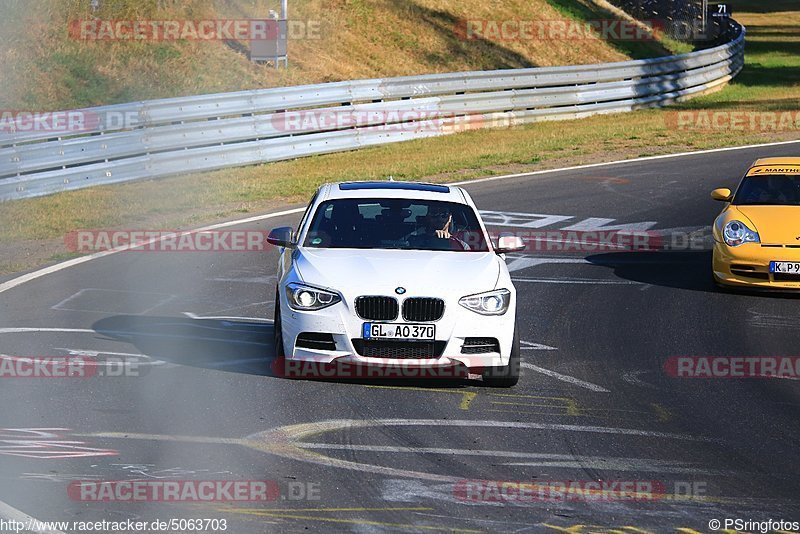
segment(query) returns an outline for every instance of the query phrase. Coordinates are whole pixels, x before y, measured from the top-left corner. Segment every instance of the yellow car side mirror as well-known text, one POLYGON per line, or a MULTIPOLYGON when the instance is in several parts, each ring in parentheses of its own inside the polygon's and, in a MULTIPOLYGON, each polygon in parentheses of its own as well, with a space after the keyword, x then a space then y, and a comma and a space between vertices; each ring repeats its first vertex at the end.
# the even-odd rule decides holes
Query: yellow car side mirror
POLYGON ((726 202, 731 200, 732 194, 731 190, 727 188, 719 188, 712 191, 711 195, 712 199, 719 201, 726 201, 726 202))

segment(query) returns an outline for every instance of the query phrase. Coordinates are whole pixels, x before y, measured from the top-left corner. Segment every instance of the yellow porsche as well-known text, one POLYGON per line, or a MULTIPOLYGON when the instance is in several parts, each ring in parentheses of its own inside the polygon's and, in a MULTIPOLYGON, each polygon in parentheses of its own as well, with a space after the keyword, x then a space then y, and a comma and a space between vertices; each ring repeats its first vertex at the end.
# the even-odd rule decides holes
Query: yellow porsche
POLYGON ((715 282, 724 286, 733 286, 771 289, 800 289, 800 157, 766 158, 757 160, 747 172, 734 193, 730 189, 724 188, 714 190, 711 195, 713 199, 728 203, 714 223, 713 274, 715 282))

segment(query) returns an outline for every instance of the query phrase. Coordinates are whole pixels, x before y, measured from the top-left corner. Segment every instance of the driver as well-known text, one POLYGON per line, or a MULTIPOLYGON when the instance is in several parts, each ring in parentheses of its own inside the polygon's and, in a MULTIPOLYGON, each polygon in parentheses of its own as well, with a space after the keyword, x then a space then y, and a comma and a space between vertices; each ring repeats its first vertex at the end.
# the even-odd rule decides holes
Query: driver
POLYGON ((423 220, 423 226, 416 232, 410 235, 408 239, 409 243, 420 248, 431 248, 441 250, 470 250, 469 245, 462 240, 451 233, 453 230, 453 217, 451 212, 445 207, 433 208, 423 220))

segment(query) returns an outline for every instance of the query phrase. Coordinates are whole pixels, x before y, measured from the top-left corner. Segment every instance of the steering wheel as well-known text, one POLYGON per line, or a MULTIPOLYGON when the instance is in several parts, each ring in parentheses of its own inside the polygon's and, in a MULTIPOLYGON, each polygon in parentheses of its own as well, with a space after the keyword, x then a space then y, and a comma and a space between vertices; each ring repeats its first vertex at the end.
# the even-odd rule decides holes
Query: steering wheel
POLYGON ((462 241, 462 240, 451 234, 448 240, 451 245, 453 245, 457 246, 457 250, 464 250, 462 251, 470 250, 468 245, 462 241))

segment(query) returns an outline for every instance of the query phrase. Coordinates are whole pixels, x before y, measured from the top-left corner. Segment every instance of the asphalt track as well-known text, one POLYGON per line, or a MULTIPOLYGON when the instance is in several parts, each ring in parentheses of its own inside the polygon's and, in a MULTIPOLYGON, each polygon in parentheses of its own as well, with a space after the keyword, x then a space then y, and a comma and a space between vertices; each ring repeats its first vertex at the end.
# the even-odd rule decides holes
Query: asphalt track
MULTIPOLYGON (((230 532, 324 531, 709 532, 709 519, 800 520, 800 383, 776 379, 677 379, 664 374, 664 361, 678 355, 741 356, 798 355, 800 301, 790 296, 720 292, 709 281, 709 251, 611 252, 531 252, 509 258, 518 292, 524 367, 520 384, 512 390, 488 390, 476 380, 447 383, 352 382, 289 380, 270 376, 275 250, 266 252, 118 253, 56 272, 0 293, 0 354, 21 356, 83 354, 103 359, 121 355, 142 361, 140 376, 75 379, 4 378, 0 390, 0 498, 0 517, 13 507, 40 520, 145 520, 179 518, 225 518, 230 532), (162 480, 272 480, 282 493, 273 503, 80 502, 67 496, 71 481, 162 480), (464 480, 544 482, 608 480, 655 481, 671 494, 694 488, 691 498, 465 500, 458 489, 464 480)), ((543 229, 558 229, 583 222, 653 229, 706 229, 721 207, 708 196, 713 187, 733 186, 756 157, 797 154, 797 144, 629 163, 466 185, 481 210, 520 214, 510 222, 520 225, 556 214, 563 220, 543 229)), ((243 225, 254 230, 297 223, 298 213, 243 225)))

